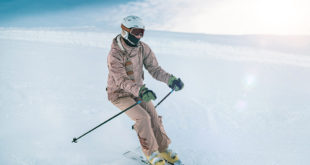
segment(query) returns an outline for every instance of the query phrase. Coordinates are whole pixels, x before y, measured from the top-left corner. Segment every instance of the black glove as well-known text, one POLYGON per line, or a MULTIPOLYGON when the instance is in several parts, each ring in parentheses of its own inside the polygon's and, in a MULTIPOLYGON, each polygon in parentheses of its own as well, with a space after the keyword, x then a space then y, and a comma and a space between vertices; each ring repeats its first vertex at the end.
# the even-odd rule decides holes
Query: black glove
POLYGON ((181 90, 184 86, 184 84, 180 78, 177 79, 176 77, 172 75, 169 79, 168 81, 168 85, 170 88, 175 90, 176 91, 177 91, 181 90))

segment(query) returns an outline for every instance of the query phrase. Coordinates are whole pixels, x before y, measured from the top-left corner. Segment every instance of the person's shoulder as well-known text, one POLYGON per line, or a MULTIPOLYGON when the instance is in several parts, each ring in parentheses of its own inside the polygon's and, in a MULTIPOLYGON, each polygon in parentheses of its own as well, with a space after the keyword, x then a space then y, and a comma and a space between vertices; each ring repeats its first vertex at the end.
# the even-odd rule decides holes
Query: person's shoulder
POLYGON ((112 40, 112 42, 111 47, 115 47, 117 44, 117 37, 120 35, 115 36, 112 40))
POLYGON ((145 50, 151 50, 150 46, 146 43, 142 41, 140 41, 140 43, 145 50))
POLYGON ((114 41, 112 42, 110 51, 108 55, 109 56, 116 57, 118 57, 122 56, 122 52, 117 43, 116 38, 112 40, 114 41))
POLYGON ((122 50, 120 49, 118 44, 117 37, 120 35, 117 35, 117 36, 113 38, 111 46, 111 51, 109 52, 118 52, 122 50))

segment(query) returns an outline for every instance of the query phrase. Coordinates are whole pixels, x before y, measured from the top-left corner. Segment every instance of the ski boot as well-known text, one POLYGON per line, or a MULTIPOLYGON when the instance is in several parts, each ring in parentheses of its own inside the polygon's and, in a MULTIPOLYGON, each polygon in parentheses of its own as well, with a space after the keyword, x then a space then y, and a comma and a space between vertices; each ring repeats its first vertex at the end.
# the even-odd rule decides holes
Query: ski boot
POLYGON ((162 158, 160 153, 157 151, 155 152, 153 152, 150 156, 146 156, 148 161, 149 161, 151 165, 165 165, 166 163, 166 161, 162 158))
POLYGON ((170 149, 166 149, 166 150, 160 153, 160 156, 164 159, 169 163, 175 165, 180 165, 182 164, 178 157, 177 153, 174 152, 170 149))

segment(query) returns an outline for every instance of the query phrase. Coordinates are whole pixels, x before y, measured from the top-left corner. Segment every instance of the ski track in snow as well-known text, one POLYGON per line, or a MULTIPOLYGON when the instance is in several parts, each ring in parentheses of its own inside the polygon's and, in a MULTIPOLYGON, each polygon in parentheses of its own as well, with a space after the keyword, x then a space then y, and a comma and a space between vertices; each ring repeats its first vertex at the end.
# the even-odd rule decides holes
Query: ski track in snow
MULTIPOLYGON (((310 108, 309 100, 310 96, 310 56, 303 54, 294 54, 242 45, 219 44, 210 39, 202 39, 195 35, 161 34, 149 32, 143 40, 150 45, 156 55, 161 66, 184 81, 185 87, 182 91, 174 93, 156 109, 162 117, 168 135, 172 140, 171 147, 176 150, 186 165, 200 165, 204 164, 217 165, 290 165, 294 164, 303 165, 309 164, 310 108)), ((121 116, 82 139, 76 144, 71 143, 73 137, 78 136, 120 111, 107 101, 105 90, 107 75, 106 57, 110 48, 111 41, 116 34, 104 31, 90 30, 0 28, 0 131, 0 164, 27 164, 110 165, 135 165, 121 155, 128 150, 134 150, 139 144, 136 133, 129 128, 134 123, 125 115, 121 116)), ((159 99, 170 91, 166 85, 153 79, 145 71, 145 82, 149 88, 155 91, 159 99)))

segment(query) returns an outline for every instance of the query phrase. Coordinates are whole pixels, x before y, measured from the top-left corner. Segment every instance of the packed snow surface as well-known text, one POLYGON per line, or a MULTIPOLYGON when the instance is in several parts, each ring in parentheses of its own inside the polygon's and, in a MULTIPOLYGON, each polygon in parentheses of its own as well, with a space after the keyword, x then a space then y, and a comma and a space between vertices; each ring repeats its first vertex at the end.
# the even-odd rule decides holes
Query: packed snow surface
MULTIPOLYGON (((147 31, 143 39, 154 51, 162 68, 183 80, 185 84, 184 89, 169 96, 156 110, 162 115, 165 128, 172 141, 171 148, 175 150, 186 165, 309 165, 310 158, 310 37, 296 36, 233 36, 192 34, 152 31, 147 31)), ((77 144, 71 142, 73 137, 77 137, 119 112, 107 99, 106 89, 107 75, 107 57, 112 40, 119 32, 86 28, 53 28, 0 28, 0 165, 135 165, 134 161, 128 160, 121 155, 128 150, 135 150, 139 145, 136 133, 131 130, 132 121, 125 115, 120 116, 79 140, 77 144)), ((145 71, 145 84, 159 96, 154 105, 170 91, 167 85, 155 80, 145 71)))

